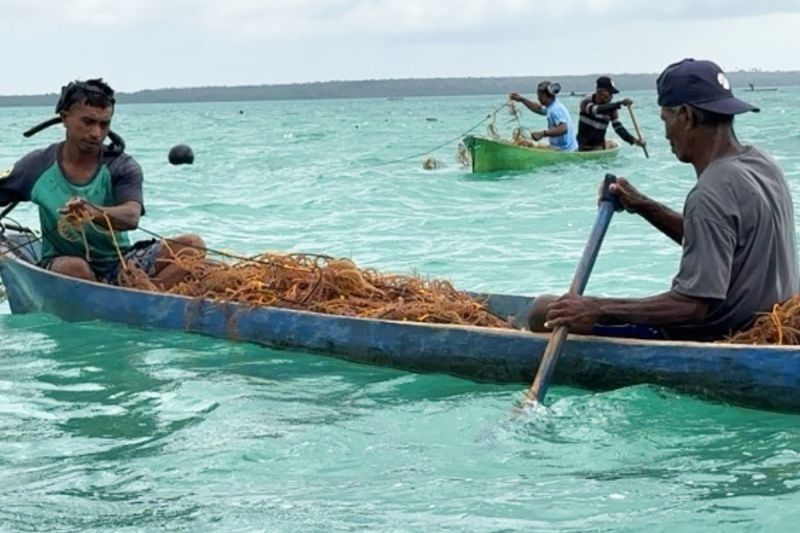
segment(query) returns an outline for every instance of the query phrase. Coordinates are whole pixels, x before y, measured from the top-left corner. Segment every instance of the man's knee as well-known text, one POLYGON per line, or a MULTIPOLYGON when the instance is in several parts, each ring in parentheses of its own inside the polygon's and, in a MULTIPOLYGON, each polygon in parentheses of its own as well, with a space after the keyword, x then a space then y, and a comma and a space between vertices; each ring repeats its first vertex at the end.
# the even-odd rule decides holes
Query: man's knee
POLYGON ((54 272, 71 277, 95 281, 96 278, 88 263, 84 259, 77 257, 70 257, 64 256, 55 258, 50 264, 49 269, 54 272))
POLYGON ((205 243, 203 239, 198 235, 194 234, 186 234, 178 237, 179 242, 183 244, 184 246, 200 250, 205 250, 205 243))
POLYGON ((547 311, 551 302, 553 302, 557 297, 553 295, 540 295, 535 298, 533 304, 528 312, 527 319, 528 326, 531 331, 538 332, 546 332, 550 331, 544 327, 544 323, 546 320, 547 311))
POLYGON ((195 234, 184 234, 169 240, 170 244, 179 248, 188 248, 203 252, 205 251, 205 244, 202 238, 195 234))
POLYGON ((186 249, 193 250, 203 255, 205 254, 205 244, 203 240, 200 236, 193 234, 186 234, 171 238, 166 239, 166 245, 162 247, 159 256, 160 259, 172 259, 173 254, 177 254, 182 250, 186 249))

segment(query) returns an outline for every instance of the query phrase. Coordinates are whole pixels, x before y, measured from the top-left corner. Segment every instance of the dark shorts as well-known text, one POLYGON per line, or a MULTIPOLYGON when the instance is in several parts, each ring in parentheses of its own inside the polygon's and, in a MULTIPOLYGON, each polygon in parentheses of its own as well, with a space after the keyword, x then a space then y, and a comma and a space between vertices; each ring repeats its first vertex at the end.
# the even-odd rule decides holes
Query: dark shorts
MULTIPOLYGON (((154 239, 139 241, 134 243, 131 249, 123 255, 125 262, 133 261, 137 267, 152 277, 156 274, 156 262, 162 248, 162 242, 154 239)), ((90 265, 98 281, 113 285, 117 285, 117 279, 121 266, 120 262, 116 261, 110 266, 104 268, 94 265, 90 265)), ((50 258, 40 262, 38 266, 50 270, 53 262, 57 258, 50 258)))
POLYGON ((620 324, 618 325, 595 325, 592 329, 592 335, 610 337, 614 337, 643 339, 662 340, 667 338, 664 331, 662 329, 650 326, 635 324, 620 324))

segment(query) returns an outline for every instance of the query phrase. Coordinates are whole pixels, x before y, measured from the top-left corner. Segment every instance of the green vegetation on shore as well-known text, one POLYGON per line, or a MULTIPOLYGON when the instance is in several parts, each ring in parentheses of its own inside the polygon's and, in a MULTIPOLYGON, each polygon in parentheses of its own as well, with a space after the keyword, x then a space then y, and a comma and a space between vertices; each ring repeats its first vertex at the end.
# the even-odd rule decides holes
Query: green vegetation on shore
MULTIPOLYGON (((128 93, 118 92, 118 102, 123 103, 145 103, 210 102, 268 100, 293 100, 347 98, 395 98, 425 96, 449 96, 495 94, 504 94, 511 91, 532 92, 536 84, 543 79, 558 80, 562 85, 562 94, 584 94, 593 90, 594 81, 598 74, 576 76, 551 76, 408 79, 336 81, 290 84, 151 89, 128 93)), ((740 71, 728 73, 731 82, 738 91, 746 93, 751 83, 756 88, 800 85, 800 71, 740 71)), ((622 91, 655 89, 656 73, 644 74, 617 74, 612 76, 622 91)), ((58 95, 52 94, 0 96, 0 107, 54 105, 58 95)))

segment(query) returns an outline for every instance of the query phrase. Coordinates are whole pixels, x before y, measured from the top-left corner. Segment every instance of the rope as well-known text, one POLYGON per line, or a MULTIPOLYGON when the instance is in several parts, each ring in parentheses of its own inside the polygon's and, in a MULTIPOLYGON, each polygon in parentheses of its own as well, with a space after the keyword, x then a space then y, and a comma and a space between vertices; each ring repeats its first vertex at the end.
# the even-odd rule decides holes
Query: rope
POLYGON ((487 116, 467 130, 457 136, 442 143, 424 152, 411 155, 399 159, 358 167, 356 169, 369 169, 398 163, 421 157, 444 147, 460 139, 480 126, 491 118, 495 117, 498 111, 507 105, 505 102, 486 115, 487 116))
POLYGON ((0 252, 0 257, 13 252, 21 249, 27 246, 29 246, 34 242, 41 241, 43 237, 34 235, 31 240, 29 240, 21 244, 8 248, 4 251, 0 252))
MULTIPOLYGON (((275 262, 263 261, 257 259, 261 254, 249 257, 238 255, 208 247, 201 247, 195 246, 166 237, 158 233, 139 226, 137 229, 148 235, 163 241, 166 247, 170 250, 169 243, 179 244, 185 248, 190 248, 204 252, 208 252, 223 257, 244 261, 248 261, 269 266, 275 266, 275 262)), ((33 235, 32 242, 47 240, 52 243, 54 242, 47 236, 53 233, 57 233, 57 230, 42 233, 42 235, 36 235, 36 233, 18 223, 9 217, 8 219, 16 223, 19 228, 8 228, 16 231, 25 230, 33 235)), ((31 240, 22 245, 12 247, 0 253, 0 257, 26 246, 30 245, 31 240)), ((327 259, 332 259, 332 257, 321 254, 303 254, 303 255, 327 259)), ((0 222, 0 226, 3 230, 8 227, 0 222)), ((109 223, 114 218, 109 215, 108 216, 109 223)))
MULTIPOLYGON (((113 229, 111 220, 107 210, 103 210, 102 214, 105 220, 116 252, 120 261, 122 268, 127 272, 128 268, 116 238, 114 229, 113 229)), ((87 257, 88 255, 88 247, 87 245, 87 257)))

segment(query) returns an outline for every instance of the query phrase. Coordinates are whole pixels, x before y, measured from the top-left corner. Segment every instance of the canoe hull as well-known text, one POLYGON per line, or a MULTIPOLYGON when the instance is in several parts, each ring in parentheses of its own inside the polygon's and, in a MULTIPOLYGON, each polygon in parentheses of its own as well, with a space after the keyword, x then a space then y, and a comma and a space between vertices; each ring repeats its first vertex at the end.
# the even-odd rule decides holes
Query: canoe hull
MULTIPOLYGON (((529 384, 549 336, 524 331, 353 318, 275 308, 255 308, 121 288, 67 278, 5 256, 0 258, 0 272, 13 313, 47 312, 69 321, 100 320, 138 327, 182 331, 239 341, 248 341, 275 348, 321 353, 364 364, 387 366, 408 371, 443 373, 484 382, 529 384)), ((800 349, 789 347, 756 347, 683 342, 647 341, 579 336, 570 336, 554 377, 555 382, 599 390, 644 383, 663 385, 705 397, 753 407, 800 412, 800 349)), ((533 298, 491 294, 487 303, 496 312, 514 314, 521 320, 533 298)))
POLYGON ((601 161, 615 158, 621 149, 618 144, 613 148, 606 150, 582 152, 566 152, 517 146, 504 141, 497 141, 475 136, 466 136, 463 141, 470 155, 472 173, 487 173, 501 171, 524 171, 561 163, 577 163, 589 161, 601 161))

